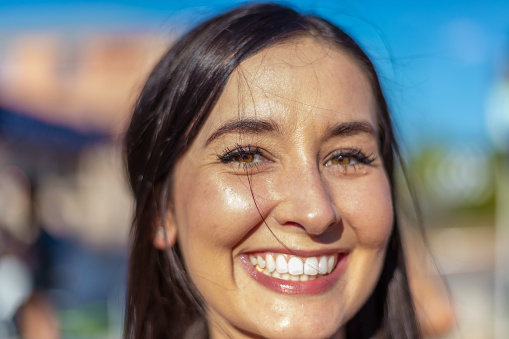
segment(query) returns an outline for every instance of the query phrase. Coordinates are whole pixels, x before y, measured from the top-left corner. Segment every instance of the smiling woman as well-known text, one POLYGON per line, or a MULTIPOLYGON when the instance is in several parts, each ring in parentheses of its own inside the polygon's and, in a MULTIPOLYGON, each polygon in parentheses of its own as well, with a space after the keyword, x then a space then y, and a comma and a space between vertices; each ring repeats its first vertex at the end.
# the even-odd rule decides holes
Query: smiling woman
POLYGON ((130 179, 137 203, 130 268, 126 321, 127 338, 418 338, 393 202, 395 198, 393 171, 396 148, 387 107, 373 65, 356 43, 341 30, 321 18, 306 16, 276 4, 256 4, 243 6, 203 23, 186 35, 170 49, 153 71, 140 97, 127 135, 126 150, 130 179))

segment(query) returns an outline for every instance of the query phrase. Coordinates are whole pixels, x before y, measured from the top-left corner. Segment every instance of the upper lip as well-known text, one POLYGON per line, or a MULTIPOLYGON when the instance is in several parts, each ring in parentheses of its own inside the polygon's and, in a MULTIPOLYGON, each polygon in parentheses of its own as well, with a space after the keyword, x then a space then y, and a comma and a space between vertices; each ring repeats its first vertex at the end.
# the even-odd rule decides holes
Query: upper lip
POLYGON ((255 255, 259 253, 276 253, 293 255, 301 257, 310 257, 327 255, 331 255, 341 253, 348 253, 349 251, 348 249, 340 248, 321 249, 311 250, 300 250, 281 248, 269 248, 265 249, 260 249, 243 251, 242 254, 250 254, 255 255))

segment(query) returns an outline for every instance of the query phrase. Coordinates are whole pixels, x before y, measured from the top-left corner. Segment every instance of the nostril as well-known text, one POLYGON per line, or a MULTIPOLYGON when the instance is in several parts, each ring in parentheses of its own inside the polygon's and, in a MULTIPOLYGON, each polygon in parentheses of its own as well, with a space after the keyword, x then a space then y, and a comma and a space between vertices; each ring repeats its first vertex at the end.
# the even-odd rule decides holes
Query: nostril
POLYGON ((312 235, 313 240, 318 243, 327 244, 333 243, 339 240, 342 236, 342 235, 344 228, 343 222, 342 218, 339 222, 331 224, 323 233, 312 235))
POLYGON ((283 225, 286 226, 291 226, 303 229, 305 229, 305 227, 300 224, 296 222, 287 222, 283 225))

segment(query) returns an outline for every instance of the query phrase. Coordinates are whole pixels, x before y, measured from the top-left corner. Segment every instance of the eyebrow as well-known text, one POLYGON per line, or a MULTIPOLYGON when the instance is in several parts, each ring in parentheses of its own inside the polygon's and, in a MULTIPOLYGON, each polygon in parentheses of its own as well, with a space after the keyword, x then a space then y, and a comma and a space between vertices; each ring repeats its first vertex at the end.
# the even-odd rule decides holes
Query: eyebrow
POLYGON ((225 134, 232 133, 240 133, 257 134, 265 132, 270 132, 279 131, 278 126, 274 122, 265 120, 249 119, 242 119, 228 122, 223 125, 212 134, 207 140, 205 144, 206 146, 210 143, 215 139, 225 134))
POLYGON ((376 137, 377 135, 375 128, 369 123, 365 121, 354 121, 350 122, 346 122, 338 124, 332 127, 328 130, 327 137, 328 138, 339 136, 347 136, 364 133, 369 134, 376 137))
MULTIPOLYGON (((212 141, 225 134, 232 133, 240 133, 257 134, 265 132, 269 132, 280 131, 279 127, 272 121, 252 119, 240 119, 242 120, 229 121, 217 129, 206 141, 205 145, 209 145, 212 141)), ((327 133, 326 138, 329 138, 339 136, 347 136, 364 133, 376 136, 376 131, 372 125, 365 121, 355 121, 351 122, 346 122, 335 125, 330 128, 327 133)))

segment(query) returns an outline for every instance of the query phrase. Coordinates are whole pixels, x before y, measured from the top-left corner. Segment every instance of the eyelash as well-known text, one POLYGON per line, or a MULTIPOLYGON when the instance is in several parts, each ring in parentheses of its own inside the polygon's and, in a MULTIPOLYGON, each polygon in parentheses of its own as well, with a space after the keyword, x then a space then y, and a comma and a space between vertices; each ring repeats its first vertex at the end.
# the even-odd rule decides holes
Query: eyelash
POLYGON ((241 165, 245 167, 248 166, 253 166, 257 165, 259 161, 247 162, 242 162, 234 158, 241 156, 252 156, 254 157, 259 156, 263 157, 263 153, 259 147, 250 146, 250 145, 244 147, 239 145, 237 145, 235 149, 231 150, 227 147, 223 152, 222 155, 217 155, 218 159, 223 163, 231 163, 236 162, 239 166, 241 165))
POLYGON ((330 166, 335 164, 327 164, 331 161, 337 158, 341 158, 353 160, 355 163, 343 164, 338 164, 338 166, 344 167, 353 166, 354 168, 358 165, 367 165, 371 163, 376 160, 376 156, 373 155, 373 153, 367 155, 359 149, 340 149, 333 152, 328 156, 326 162, 325 160, 324 166, 330 166))
MULTIPOLYGON (((339 149, 329 154, 326 159, 324 166, 337 166, 345 169, 351 166, 354 170, 359 165, 368 165, 377 159, 372 153, 367 155, 360 149, 339 149), (349 164, 334 164, 329 162, 331 162, 339 158, 339 161, 348 160, 349 164)), ((237 145, 235 149, 231 150, 228 146, 221 154, 216 155, 220 161, 225 164, 234 163, 242 167, 257 166, 262 160, 256 160, 256 156, 265 158, 262 151, 259 147, 251 146, 243 146, 237 145), (236 157, 244 157, 244 160, 250 160, 245 158, 251 156, 254 158, 250 161, 242 162, 236 157)))

